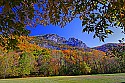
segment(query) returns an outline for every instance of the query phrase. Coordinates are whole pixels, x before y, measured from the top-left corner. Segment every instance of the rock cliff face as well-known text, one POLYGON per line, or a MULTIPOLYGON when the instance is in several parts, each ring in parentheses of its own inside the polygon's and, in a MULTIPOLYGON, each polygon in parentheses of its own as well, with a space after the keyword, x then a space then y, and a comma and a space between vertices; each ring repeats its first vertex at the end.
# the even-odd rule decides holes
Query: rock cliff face
POLYGON ((45 39, 53 41, 61 44, 65 43, 66 39, 63 37, 61 37, 56 34, 47 34, 40 37, 44 37, 42 38, 45 39))
POLYGON ((39 46, 48 48, 57 49, 61 49, 58 47, 62 45, 69 46, 80 48, 88 48, 86 44, 82 42, 82 41, 75 38, 70 38, 67 40, 63 37, 58 36, 60 35, 54 34, 45 34, 47 35, 36 36, 36 38, 31 42, 36 42, 39 46))
POLYGON ((73 38, 69 38, 68 41, 67 40, 65 44, 75 47, 82 48, 88 48, 87 45, 80 40, 73 38))

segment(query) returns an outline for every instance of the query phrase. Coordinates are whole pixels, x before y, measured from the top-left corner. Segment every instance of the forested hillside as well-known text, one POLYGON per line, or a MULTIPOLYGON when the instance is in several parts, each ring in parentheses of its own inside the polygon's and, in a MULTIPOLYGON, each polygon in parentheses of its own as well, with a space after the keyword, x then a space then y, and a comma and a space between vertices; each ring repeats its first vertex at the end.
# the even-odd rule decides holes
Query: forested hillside
POLYGON ((42 40, 41 39, 41 44, 48 43, 52 42, 51 43, 51 45, 58 45, 58 48, 60 45, 60 49, 53 49, 42 47, 43 46, 40 47, 38 43, 33 40, 36 40, 36 37, 32 37, 22 36, 21 37, 17 37, 18 41, 18 46, 17 44, 16 49, 10 50, 5 49, 5 47, 1 46, 0 47, 0 78, 15 77, 35 76, 46 76, 65 75, 81 75, 86 74, 105 73, 112 73, 125 72, 125 59, 124 55, 125 55, 124 51, 119 52, 114 52, 113 50, 106 52, 101 51, 92 49, 89 48, 89 51, 87 51, 83 48, 80 48, 69 45, 63 44, 57 44, 51 41, 47 40, 46 42, 42 40))

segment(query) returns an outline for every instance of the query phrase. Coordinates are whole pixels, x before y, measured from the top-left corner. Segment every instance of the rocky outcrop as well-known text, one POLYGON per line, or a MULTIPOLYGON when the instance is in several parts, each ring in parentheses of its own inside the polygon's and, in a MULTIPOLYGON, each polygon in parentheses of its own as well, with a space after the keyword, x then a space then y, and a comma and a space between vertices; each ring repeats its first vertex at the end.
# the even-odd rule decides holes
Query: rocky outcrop
POLYGON ((59 49, 59 46, 57 45, 65 45, 79 48, 88 48, 87 45, 80 40, 77 39, 73 37, 74 38, 70 38, 67 40, 63 37, 58 36, 60 35, 54 34, 46 34, 44 35, 36 36, 35 40, 31 41, 34 42, 36 42, 39 46, 49 48, 55 49, 59 49))
POLYGON ((80 40, 77 39, 73 37, 74 38, 69 38, 68 41, 67 40, 65 44, 69 45, 70 46, 81 48, 88 48, 87 45, 80 40))
POLYGON ((59 43, 63 44, 64 42, 65 44, 66 39, 63 37, 61 37, 56 34, 48 34, 41 36, 45 39, 53 41, 59 43))

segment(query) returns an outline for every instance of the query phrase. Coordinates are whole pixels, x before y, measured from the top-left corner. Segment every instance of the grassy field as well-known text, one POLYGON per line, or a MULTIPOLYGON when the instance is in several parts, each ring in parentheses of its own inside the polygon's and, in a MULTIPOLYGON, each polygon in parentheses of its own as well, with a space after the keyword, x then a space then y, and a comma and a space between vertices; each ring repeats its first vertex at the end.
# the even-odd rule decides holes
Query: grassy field
POLYGON ((22 78, 7 79, 0 79, 0 83, 125 83, 125 73, 121 73, 119 74, 104 74, 90 75, 73 76, 61 76, 47 77, 36 77, 22 78))

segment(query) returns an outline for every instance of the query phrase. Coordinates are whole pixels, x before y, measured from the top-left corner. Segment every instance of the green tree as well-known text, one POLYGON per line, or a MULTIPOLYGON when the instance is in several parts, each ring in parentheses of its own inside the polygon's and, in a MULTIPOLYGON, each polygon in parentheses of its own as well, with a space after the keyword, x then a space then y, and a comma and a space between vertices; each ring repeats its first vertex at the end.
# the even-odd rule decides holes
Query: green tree
POLYGON ((29 53, 24 52, 24 53, 21 54, 19 60, 19 76, 21 76, 21 77, 29 75, 34 69, 34 65, 35 59, 34 55, 33 55, 29 53))

